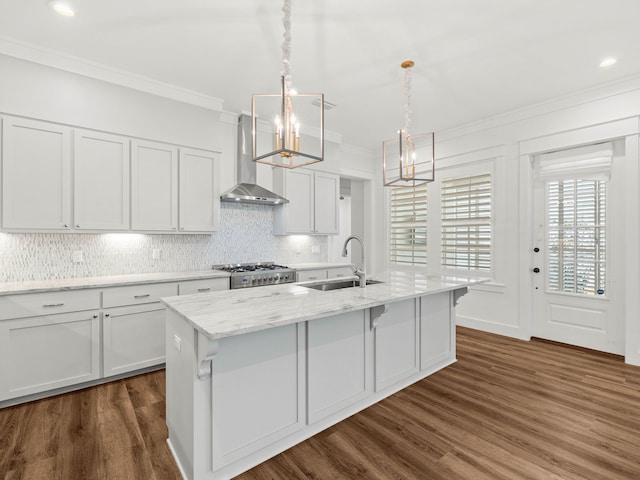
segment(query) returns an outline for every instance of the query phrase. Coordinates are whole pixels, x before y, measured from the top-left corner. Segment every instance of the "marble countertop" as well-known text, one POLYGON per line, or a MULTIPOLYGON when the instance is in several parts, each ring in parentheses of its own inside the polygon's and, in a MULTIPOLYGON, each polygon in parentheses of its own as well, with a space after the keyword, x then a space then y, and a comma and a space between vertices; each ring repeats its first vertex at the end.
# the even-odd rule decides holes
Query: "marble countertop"
POLYGON ((217 339, 357 310, 365 309, 391 302, 452 290, 488 281, 480 278, 456 276, 438 276, 428 275, 420 271, 403 269, 367 276, 368 279, 384 282, 363 287, 357 287, 326 291, 320 291, 308 288, 303 285, 317 282, 307 282, 296 284, 287 284, 163 298, 163 303, 181 316, 210 339, 217 339))
POLYGON ((0 295, 20 294, 53 291, 120 286, 140 284, 163 283, 167 282, 229 277, 230 273, 214 270, 206 270, 204 271, 176 272, 121 275, 89 277, 66 279, 58 279, 0 283, 0 295))

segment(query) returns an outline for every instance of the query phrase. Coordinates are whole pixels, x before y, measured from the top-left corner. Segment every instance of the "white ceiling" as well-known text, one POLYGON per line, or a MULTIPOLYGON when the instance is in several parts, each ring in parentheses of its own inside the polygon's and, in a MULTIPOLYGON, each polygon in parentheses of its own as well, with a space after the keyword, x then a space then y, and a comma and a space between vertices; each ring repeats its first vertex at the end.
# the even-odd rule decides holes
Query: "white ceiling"
MULTIPOLYGON (((292 79, 299 92, 324 92, 326 100, 338 106, 325 114, 327 130, 342 133, 344 142, 375 149, 402 126, 403 72, 399 65, 405 59, 414 59, 412 91, 412 132, 443 130, 586 89, 640 75, 640 0, 294 0, 292 16, 292 79), (612 54, 620 61, 608 69, 598 68, 599 61, 612 54)), ((76 9, 75 18, 64 18, 49 10, 46 0, 0 0, 0 40, 40 47, 224 100, 224 110, 235 112, 250 110, 251 93, 277 93, 281 66, 282 0, 68 0, 76 9)))

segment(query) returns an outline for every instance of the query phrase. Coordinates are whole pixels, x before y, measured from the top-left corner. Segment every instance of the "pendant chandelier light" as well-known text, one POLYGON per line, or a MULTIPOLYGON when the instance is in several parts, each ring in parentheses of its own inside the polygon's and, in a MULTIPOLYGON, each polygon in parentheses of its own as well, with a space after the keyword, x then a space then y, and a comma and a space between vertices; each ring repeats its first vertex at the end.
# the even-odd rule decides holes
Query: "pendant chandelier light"
POLYGON ((299 94, 292 88, 290 52, 291 38, 291 0, 284 0, 283 9, 283 24, 284 30, 282 48, 281 94, 253 94, 252 99, 252 157, 254 161, 284 168, 294 168, 319 162, 324 160, 324 94, 299 94), (266 129, 258 130, 263 124, 258 123, 258 116, 269 119, 266 129))
POLYGON ((412 135, 410 131, 411 113, 410 99, 411 93, 411 68, 415 65, 412 60, 403 61, 401 66, 404 70, 404 93, 405 97, 404 110, 404 127, 398 131, 398 138, 383 141, 383 182, 384 186, 407 187, 414 187, 434 180, 435 170, 434 143, 434 132, 412 135))

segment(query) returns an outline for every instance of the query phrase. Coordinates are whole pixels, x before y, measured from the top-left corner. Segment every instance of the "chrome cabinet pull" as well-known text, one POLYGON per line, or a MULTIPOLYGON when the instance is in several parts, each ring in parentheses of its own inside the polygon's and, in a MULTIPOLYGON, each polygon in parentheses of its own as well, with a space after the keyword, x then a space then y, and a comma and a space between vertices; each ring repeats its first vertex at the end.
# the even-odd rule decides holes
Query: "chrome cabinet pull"
POLYGON ((59 307, 64 305, 64 303, 59 303, 55 304, 43 304, 43 307, 59 307))
POLYGON ((150 294, 144 294, 140 295, 136 295, 133 297, 137 299, 144 298, 151 296, 150 295, 150 294))
POLYGON ((209 288, 198 288, 198 291, 201 292, 209 291, 211 290, 210 286, 209 288))

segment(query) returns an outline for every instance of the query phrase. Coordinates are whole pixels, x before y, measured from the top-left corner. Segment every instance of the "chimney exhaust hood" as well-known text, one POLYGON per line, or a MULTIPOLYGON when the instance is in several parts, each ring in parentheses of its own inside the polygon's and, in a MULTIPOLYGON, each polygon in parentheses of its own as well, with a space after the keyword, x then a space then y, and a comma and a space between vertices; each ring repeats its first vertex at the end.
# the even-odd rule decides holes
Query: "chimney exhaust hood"
POLYGON ((252 159, 251 149, 252 129, 252 121, 251 116, 244 114, 239 115, 238 130, 237 171, 237 184, 232 188, 224 193, 220 197, 221 201, 229 202, 258 204, 267 205, 278 205, 289 203, 287 199, 256 184, 256 174, 257 168, 256 164, 252 159))

